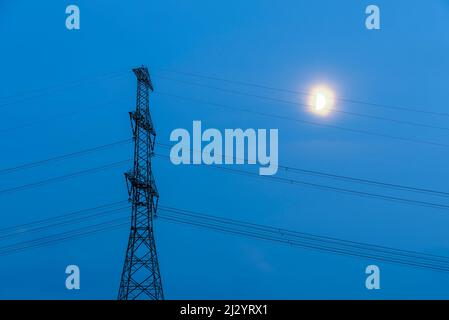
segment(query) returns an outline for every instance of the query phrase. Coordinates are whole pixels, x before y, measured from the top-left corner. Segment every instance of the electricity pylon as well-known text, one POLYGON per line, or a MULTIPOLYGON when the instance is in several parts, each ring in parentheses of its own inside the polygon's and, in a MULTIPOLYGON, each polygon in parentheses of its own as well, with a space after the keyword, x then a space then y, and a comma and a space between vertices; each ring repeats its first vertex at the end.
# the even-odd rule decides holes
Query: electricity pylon
POLYGON ((130 113, 134 142, 134 164, 133 169, 125 174, 130 201, 132 205, 132 213, 131 228, 125 261, 122 273, 118 298, 120 300, 148 299, 155 300, 164 299, 153 229, 153 218, 156 212, 159 197, 152 172, 151 163, 156 135, 151 118, 149 108, 149 96, 153 88, 148 69, 144 66, 132 70, 137 78, 137 95, 136 110, 130 113))

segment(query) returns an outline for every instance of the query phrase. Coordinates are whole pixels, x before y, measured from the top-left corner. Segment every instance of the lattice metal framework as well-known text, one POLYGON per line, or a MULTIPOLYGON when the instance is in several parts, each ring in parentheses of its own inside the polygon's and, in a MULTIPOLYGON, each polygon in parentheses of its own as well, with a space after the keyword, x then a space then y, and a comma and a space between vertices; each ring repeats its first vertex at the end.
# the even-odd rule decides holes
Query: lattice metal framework
POLYGON ((151 163, 156 135, 149 110, 149 98, 153 87, 147 67, 132 69, 137 78, 137 95, 136 110, 130 113, 130 117, 134 140, 134 165, 132 170, 125 173, 129 196, 132 207, 132 217, 130 234, 119 290, 118 299, 125 300, 145 299, 158 300, 164 299, 163 291, 154 237, 153 218, 156 213, 159 196, 152 171, 151 163))

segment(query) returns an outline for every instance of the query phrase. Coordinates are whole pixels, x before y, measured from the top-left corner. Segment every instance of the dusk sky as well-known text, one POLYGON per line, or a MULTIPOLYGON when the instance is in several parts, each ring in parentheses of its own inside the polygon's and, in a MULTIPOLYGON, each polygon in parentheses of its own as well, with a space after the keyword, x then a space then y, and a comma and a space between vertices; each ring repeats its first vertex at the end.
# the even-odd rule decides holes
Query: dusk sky
MULTIPOLYGON (((2 237, 3 229, 129 198, 123 173, 131 168, 131 162, 93 173, 9 193, 5 190, 132 158, 132 143, 15 172, 1 170, 130 138, 132 133, 128 113, 135 108, 136 81, 131 69, 142 64, 149 68, 155 90, 150 99, 150 108, 159 143, 173 145, 169 138, 175 128, 192 129, 192 121, 201 120, 203 129, 215 128, 223 132, 227 128, 279 129, 279 163, 286 166, 415 187, 449 192, 449 0, 343 1, 328 0, 162 1, 16 1, 0 0, 0 142, 0 299, 116 299, 130 228, 126 226, 56 244, 3 255, 7 246, 83 226, 79 224, 29 234, 23 231, 15 237, 2 237), (324 118, 309 112, 304 106, 311 88, 324 83, 335 92, 335 110, 324 118), (65 289, 65 267, 74 264, 81 268, 81 290, 65 289), (381 11, 381 30, 365 29, 365 7, 375 3, 381 11), (65 8, 70 4, 77 4, 81 11, 81 30, 67 30, 65 8), (182 72, 277 88, 282 91, 192 76, 182 72)), ((449 273, 305 249, 155 220, 155 234, 165 299, 310 299, 449 298, 449 273), (381 290, 365 289, 365 268, 373 263, 381 269, 381 290)), ((153 168, 162 205, 329 237, 449 257, 449 211, 335 192, 240 175, 202 165, 175 165, 163 157, 154 157, 153 168)), ((448 198, 309 176, 280 169, 275 176, 449 206, 448 198)), ((130 210, 97 220, 85 221, 85 225, 132 215, 130 210)), ((258 172, 258 166, 233 166, 228 168, 258 172)), ((169 156, 169 150, 156 144, 155 153, 169 156)))

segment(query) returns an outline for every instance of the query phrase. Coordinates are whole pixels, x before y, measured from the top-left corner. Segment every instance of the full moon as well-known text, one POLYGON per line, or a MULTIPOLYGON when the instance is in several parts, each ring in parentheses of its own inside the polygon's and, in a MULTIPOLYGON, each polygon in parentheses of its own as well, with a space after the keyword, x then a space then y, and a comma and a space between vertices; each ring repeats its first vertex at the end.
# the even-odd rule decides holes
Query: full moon
POLYGON ((334 99, 334 94, 332 90, 325 86, 315 86, 311 91, 309 101, 308 103, 309 111, 320 116, 327 116, 331 112, 334 105, 335 97, 334 99))

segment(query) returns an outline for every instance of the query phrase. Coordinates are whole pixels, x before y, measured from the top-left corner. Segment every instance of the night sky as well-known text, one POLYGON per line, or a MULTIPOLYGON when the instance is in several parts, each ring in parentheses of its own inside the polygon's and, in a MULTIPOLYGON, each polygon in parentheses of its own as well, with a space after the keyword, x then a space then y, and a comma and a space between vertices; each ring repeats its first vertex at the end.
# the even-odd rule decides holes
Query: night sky
MULTIPOLYGON (((130 69, 144 64, 149 68, 155 88, 150 107, 159 143, 174 145, 168 138, 174 128, 192 129, 192 120, 201 120, 204 128, 279 129, 279 162, 283 165, 378 181, 449 192, 449 100, 449 0, 347 1, 320 0, 308 1, 136 1, 0 1, 0 131, 1 147, 0 170, 132 137, 128 114, 135 106, 136 80, 130 69), (169 70, 192 73, 307 93, 315 84, 325 84, 333 89, 337 98, 334 113, 321 118, 304 109, 305 95, 283 92, 180 74, 169 70), (65 28, 65 7, 76 3, 81 9, 81 29, 70 31, 65 28), (375 3, 381 9, 381 30, 365 29, 365 6, 375 3), (212 103, 229 105, 236 109, 219 108, 212 103), (271 113, 285 118, 266 117, 259 113, 271 113), (312 125, 294 119, 316 123, 312 125)), ((390 298, 449 298, 449 274, 376 261, 303 249, 155 220, 157 248, 166 299, 279 299, 342 298, 367 299, 390 298), (372 263, 381 268, 381 290, 369 291, 365 288, 365 268, 372 263)), ((158 156, 152 162, 162 205, 321 235, 420 252, 449 256, 449 211, 286 184, 232 174, 202 166, 176 166, 158 156)), ((40 248, 33 248, 2 256, 3 247, 50 234, 52 230, 0 239, 0 297, 34 299, 116 299, 129 231, 126 227, 40 248), (65 268, 72 263, 81 268, 81 290, 71 292, 65 288, 65 268)), ((21 191, 0 194, 1 229, 117 201, 128 200, 124 174, 133 163, 122 163, 117 167, 21 191)), ((112 148, 0 176, 0 191, 132 158, 132 144, 122 144, 112 148)), ((399 197, 449 205, 449 199, 279 171, 277 176, 399 197)), ((131 214, 127 212, 88 222, 92 224, 131 214)), ((231 166, 256 172, 258 166, 231 166)), ((156 146, 156 152, 168 156, 169 150, 156 146)), ((60 230, 80 227, 65 225, 60 230)))

